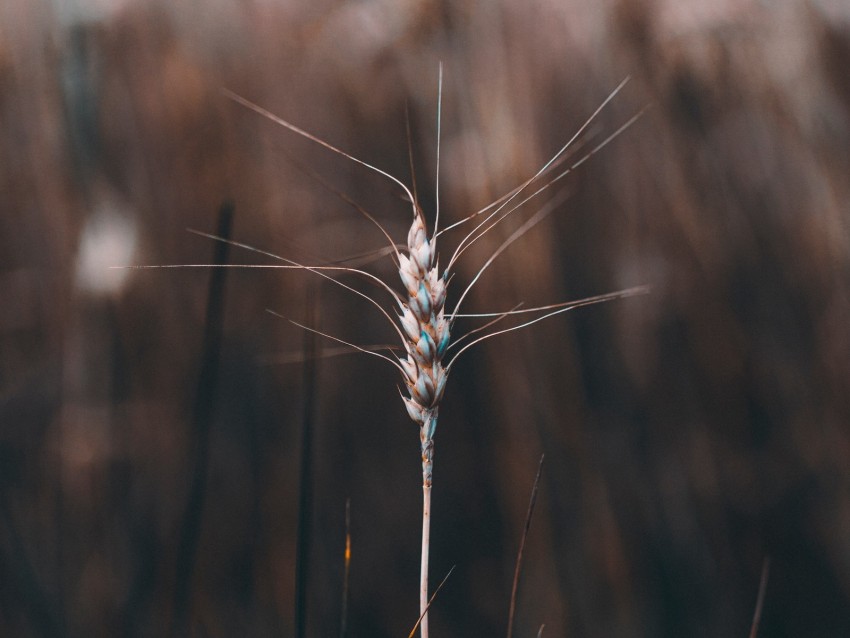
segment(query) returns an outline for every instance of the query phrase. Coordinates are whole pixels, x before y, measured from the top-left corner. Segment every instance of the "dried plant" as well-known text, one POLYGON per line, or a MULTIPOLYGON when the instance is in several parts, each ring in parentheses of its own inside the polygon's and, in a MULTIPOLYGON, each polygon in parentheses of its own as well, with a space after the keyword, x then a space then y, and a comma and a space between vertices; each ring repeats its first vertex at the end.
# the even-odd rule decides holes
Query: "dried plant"
POLYGON ((447 291, 455 263, 467 249, 527 203, 537 198, 616 138, 642 115, 642 110, 570 165, 565 165, 577 142, 600 112, 628 82, 628 78, 617 86, 559 151, 530 178, 491 204, 443 229, 439 229, 439 144, 441 121, 442 65, 438 82, 436 207, 433 232, 429 235, 425 215, 413 190, 388 172, 355 157, 298 127, 237 94, 224 89, 227 97, 285 128, 377 173, 400 187, 412 210, 412 221, 405 246, 400 247, 375 217, 358 206, 359 211, 380 229, 389 244, 380 255, 392 255, 404 288, 403 295, 375 275, 363 269, 338 265, 308 265, 226 238, 195 231, 201 235, 283 261, 284 265, 244 265, 189 264, 153 267, 180 268, 284 268, 310 271, 368 300, 386 318, 401 340, 401 355, 382 353, 380 348, 367 348, 291 320, 294 325, 339 343, 349 349, 379 357, 396 367, 401 374, 408 396, 401 395, 408 414, 419 427, 423 481, 423 498, 419 625, 422 638, 428 638, 428 611, 430 604, 428 582, 431 498, 435 431, 448 377, 459 356, 473 346, 495 336, 518 330, 548 318, 579 307, 646 293, 649 288, 640 286, 584 299, 528 308, 515 307, 504 312, 460 313, 462 303, 483 274, 506 249, 555 210, 563 201, 563 196, 557 196, 542 206, 501 243, 483 264, 464 289, 451 311, 446 310, 447 291), (364 277, 388 294, 395 303, 396 316, 374 298, 338 279, 340 274, 352 274, 364 277), (441 273, 436 242, 445 232, 477 220, 473 227, 459 242, 441 273), (496 322, 530 313, 533 318, 507 328, 487 332, 471 339, 444 361, 450 350, 472 336, 485 331, 496 322), (458 318, 489 319, 484 325, 470 330, 452 343, 451 331, 458 318))

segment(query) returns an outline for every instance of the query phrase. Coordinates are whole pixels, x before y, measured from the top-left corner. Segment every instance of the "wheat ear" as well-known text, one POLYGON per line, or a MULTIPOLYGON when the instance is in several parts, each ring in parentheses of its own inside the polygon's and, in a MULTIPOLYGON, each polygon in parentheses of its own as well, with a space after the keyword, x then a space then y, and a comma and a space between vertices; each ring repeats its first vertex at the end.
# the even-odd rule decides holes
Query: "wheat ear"
POLYGON ((384 359, 401 371, 408 395, 402 397, 409 416, 419 426, 423 479, 423 504, 419 626, 422 638, 428 638, 428 567, 429 563, 431 494, 435 431, 441 402, 452 365, 463 352, 484 340, 523 328, 576 307, 647 292, 644 286, 584 300, 521 310, 516 307, 508 312, 465 315, 459 313, 460 306, 483 273, 503 251, 551 212, 558 202, 551 202, 528 220, 495 251, 464 290, 451 312, 446 316, 445 303, 450 268, 466 249, 515 211, 587 160, 634 122, 640 113, 573 164, 529 195, 515 201, 532 184, 560 165, 575 142, 602 109, 620 91, 627 80, 616 88, 569 141, 532 177, 492 204, 452 225, 439 230, 439 186, 440 112, 442 96, 442 65, 440 65, 437 122, 437 206, 433 233, 429 239, 425 220, 415 194, 396 177, 337 148, 234 93, 223 91, 229 98, 295 133, 383 176, 402 188, 412 206, 413 216, 405 247, 397 247, 386 231, 375 218, 355 205, 371 221, 379 227, 389 243, 384 250, 395 257, 406 297, 400 296, 377 277, 357 268, 338 266, 308 266, 241 244, 236 245, 285 261, 287 265, 271 267, 304 269, 326 278, 371 302, 389 319, 402 339, 404 355, 396 358, 351 343, 295 322, 300 327, 319 334, 352 349, 384 359), (545 314, 510 328, 494 331, 474 339, 459 349, 444 367, 443 359, 449 349, 451 328, 456 318, 465 316, 496 317, 493 321, 467 333, 468 337, 507 317, 526 312, 540 313, 549 310, 545 314), (386 310, 371 297, 337 280, 329 272, 349 273, 364 277, 390 293, 401 312, 396 325, 386 310), (486 215, 459 243, 441 276, 437 260, 436 244, 439 235, 462 223, 476 219, 481 215, 486 215))

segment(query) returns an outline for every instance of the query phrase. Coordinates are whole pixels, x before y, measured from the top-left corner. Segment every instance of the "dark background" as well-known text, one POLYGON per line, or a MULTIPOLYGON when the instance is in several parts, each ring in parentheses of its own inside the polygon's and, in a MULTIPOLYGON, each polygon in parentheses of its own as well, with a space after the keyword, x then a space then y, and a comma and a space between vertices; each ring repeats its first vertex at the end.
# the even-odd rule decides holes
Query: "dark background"
MULTIPOLYGON (((398 398, 399 375, 387 364, 362 354, 299 363, 317 344, 266 308, 360 344, 392 343, 396 336, 371 304, 304 271, 228 270, 222 296, 219 356, 207 310, 212 270, 108 270, 114 265, 210 263, 218 245, 185 229, 215 232, 220 207, 234 203, 233 239, 303 262, 324 263, 381 248, 385 240, 374 226, 309 174, 313 171, 375 215, 400 242, 405 239, 410 210, 387 181, 257 116, 221 96, 224 86, 409 183, 405 111, 409 108, 417 183, 424 208, 433 223, 437 66, 444 63, 441 207, 443 223, 466 216, 534 174, 626 75, 632 80, 589 130, 587 149, 648 104, 651 109, 630 129, 565 181, 568 197, 552 216, 498 259, 468 297, 467 312, 534 306, 650 283, 653 294, 570 312, 468 351, 450 377, 437 435, 433 515, 432 584, 457 565, 431 612, 432 636, 495 636, 505 631, 514 563, 538 457, 547 454, 526 554, 514 636, 599 636, 745 636, 749 630, 764 559, 772 559, 760 636, 850 636, 850 16, 845 2, 451 2, 155 2, 11 0, 0 9, 0 636, 165 636, 188 627, 195 636, 293 636, 296 543, 305 415, 312 434, 307 606, 308 636, 339 636, 346 498, 351 498, 350 637, 406 636, 417 616, 421 484, 417 432, 398 398)), ((530 205, 482 240, 458 262, 448 307, 492 251, 536 208, 530 205)), ((272 259, 232 247, 231 263, 275 263, 272 259)), ((363 266, 396 286, 391 260, 363 266)), ((462 234, 441 236, 443 264, 462 234)))

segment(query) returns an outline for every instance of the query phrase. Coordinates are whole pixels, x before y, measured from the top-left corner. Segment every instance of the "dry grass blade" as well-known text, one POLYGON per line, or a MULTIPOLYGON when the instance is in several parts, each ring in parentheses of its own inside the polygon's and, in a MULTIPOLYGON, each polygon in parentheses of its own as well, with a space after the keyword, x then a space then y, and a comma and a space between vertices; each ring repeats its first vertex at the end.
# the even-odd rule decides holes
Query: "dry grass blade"
POLYGON ((749 635, 749 638, 756 638, 758 631, 761 619, 765 597, 770 565, 770 557, 766 557, 763 563, 758 594, 751 627, 749 635))
POLYGON ((539 488, 539 482, 542 470, 545 455, 541 455, 537 471, 531 492, 525 524, 518 551, 511 593, 507 631, 507 638, 511 638, 513 630, 516 602, 519 584, 523 555, 526 542, 529 531, 537 496, 539 488))
POLYGON ((408 638, 413 638, 416 632, 438 594, 453 572, 456 566, 455 564, 449 571, 434 592, 428 602, 424 610, 411 630, 409 634, 408 638))

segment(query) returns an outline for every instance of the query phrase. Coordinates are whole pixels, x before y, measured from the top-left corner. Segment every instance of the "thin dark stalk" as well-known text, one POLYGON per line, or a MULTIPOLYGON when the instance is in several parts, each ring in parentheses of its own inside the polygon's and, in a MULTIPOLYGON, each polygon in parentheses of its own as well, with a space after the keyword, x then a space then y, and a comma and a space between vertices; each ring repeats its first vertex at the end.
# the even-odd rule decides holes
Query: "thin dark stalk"
MULTIPOLYGON (((307 619, 307 595, 309 583, 312 536, 311 526, 313 507, 313 437, 315 421, 315 392, 317 369, 317 336, 315 332, 305 330, 303 344, 305 358, 303 372, 303 386, 304 408, 301 433, 301 445, 298 508, 298 519, 296 543, 295 588, 294 610, 295 614, 295 638, 306 637, 307 619)), ((318 310, 318 291, 315 283, 311 283, 308 292, 306 324, 316 325, 318 310)))
MULTIPOLYGON (((181 528, 176 560, 176 577, 174 597, 174 612, 171 635, 185 635, 189 633, 189 613, 191 602, 191 587, 200 536, 206 494, 209 462, 210 429, 212 418, 221 346, 225 296, 225 283, 227 268, 214 268, 211 275, 202 350, 202 361, 192 414, 193 440, 194 446, 190 462, 193 469, 191 485, 181 528)), ((219 210, 217 235, 227 239, 231 237, 234 209, 232 202, 225 202, 219 210)), ((229 245, 225 242, 218 242, 215 246, 213 263, 219 265, 227 263, 229 245)))
POLYGON ((756 638, 760 623, 766 592, 766 588, 769 575, 770 561, 770 557, 765 557, 762 569, 757 600, 752 623, 749 635, 749 638, 756 638))
POLYGON ((342 590, 341 613, 340 638, 345 638, 347 631, 348 601, 349 593, 349 584, 351 553, 350 510, 350 497, 346 499, 345 518, 345 539, 344 562, 343 585, 342 590))
POLYGON ((413 638, 416 632, 426 615, 434 601, 437 595, 445 584, 457 565, 454 565, 449 571, 434 592, 428 602, 428 603, 410 632, 408 638, 413 638))
MULTIPOLYGON (((539 482, 541 475, 545 455, 541 455, 537 471, 531 492, 525 524, 518 551, 513 581, 509 610, 507 633, 507 638, 511 638, 513 630, 516 602, 518 591, 523 555, 539 488, 539 482)), ((542 632, 542 625, 540 631, 542 632)))
POLYGON ((49 596, 40 583, 37 573, 27 556, 24 540, 16 527, 10 510, 5 498, 0 498, 0 528, 9 547, 0 549, 0 572, 3 576, 4 585, 8 588, 8 594, 2 602, 2 611, 5 615, 11 611, 10 607, 15 605, 27 615, 36 634, 48 638, 61 638, 67 635, 62 614, 62 608, 49 596))

